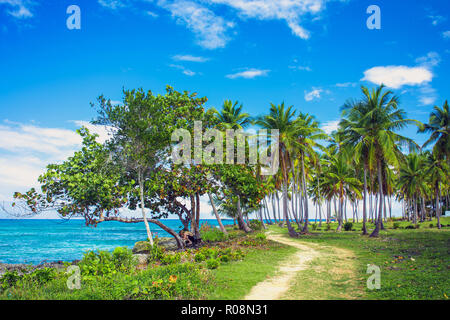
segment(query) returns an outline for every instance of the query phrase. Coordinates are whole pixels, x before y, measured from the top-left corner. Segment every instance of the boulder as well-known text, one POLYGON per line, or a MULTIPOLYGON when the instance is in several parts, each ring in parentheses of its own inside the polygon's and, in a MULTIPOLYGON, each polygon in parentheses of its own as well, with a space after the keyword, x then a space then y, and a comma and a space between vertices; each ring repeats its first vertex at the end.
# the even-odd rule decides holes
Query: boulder
POLYGON ((162 237, 158 239, 158 246, 165 248, 167 250, 177 250, 178 248, 177 242, 175 238, 167 237, 162 237))
POLYGON ((139 241, 137 242, 136 242, 132 250, 133 254, 138 254, 143 253, 141 254, 146 254, 150 253, 150 245, 148 241, 139 241))
MULTIPOLYGON (((175 239, 170 237, 160 237, 162 238, 158 238, 158 246, 166 249, 167 250, 176 250, 179 248, 175 239)), ((132 250, 133 254, 149 254, 150 252, 150 245, 148 241, 138 241, 140 242, 136 242, 132 250)))
POLYGON ((136 259, 138 267, 139 266, 143 266, 147 265, 149 256, 148 254, 135 254, 132 256, 136 259))

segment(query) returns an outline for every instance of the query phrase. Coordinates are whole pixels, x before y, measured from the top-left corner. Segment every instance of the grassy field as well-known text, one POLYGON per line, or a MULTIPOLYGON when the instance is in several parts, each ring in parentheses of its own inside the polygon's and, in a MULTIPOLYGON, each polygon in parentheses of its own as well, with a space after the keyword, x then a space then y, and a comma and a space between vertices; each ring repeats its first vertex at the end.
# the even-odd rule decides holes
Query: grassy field
MULTIPOLYGON (((445 227, 438 231, 435 220, 432 228, 428 221, 421 224, 420 229, 393 229, 393 222, 385 223, 386 230, 381 232, 379 238, 371 238, 360 235, 360 225, 356 224, 352 231, 333 232, 337 224, 331 224, 332 230, 328 231, 315 231, 308 235, 303 235, 297 240, 315 245, 325 246, 324 251, 328 250, 328 254, 324 257, 313 262, 310 269, 299 273, 297 278, 286 298, 302 295, 309 291, 310 298, 319 299, 447 299, 450 294, 450 261, 449 257, 450 239, 450 227, 445 227), (366 282, 368 277, 367 270, 367 264, 378 265, 381 270, 381 289, 367 290, 366 282), (331 247, 337 248, 338 252, 331 247)), ((271 225, 270 230, 277 233, 287 233, 285 229, 271 225)), ((443 218, 441 222, 447 226, 450 222, 450 218, 443 218)), ((399 222, 401 228, 411 224, 407 222, 399 222)))
POLYGON ((297 250, 295 248, 274 242, 270 241, 267 248, 261 249, 251 250, 243 260, 223 265, 219 268, 213 271, 213 285, 209 287, 208 299, 216 300, 229 299, 242 299, 245 295, 249 293, 251 288, 259 282, 265 280, 266 278, 275 274, 278 266, 279 262, 287 258, 297 250))
MULTIPOLYGON (((0 299, 142 299, 146 300, 161 299, 243 299, 255 285, 277 274, 279 266, 300 249, 265 239, 263 232, 246 235, 241 231, 231 230, 227 240, 210 243, 204 248, 175 253, 156 252, 146 268, 141 269, 131 266, 131 253, 125 250, 116 250, 112 254, 105 252, 85 258, 81 263, 83 279, 81 290, 69 290, 66 285, 68 274, 48 269, 21 276, 11 273, 0 281, 0 299)), ((330 231, 325 225, 297 239, 287 237, 287 229, 275 225, 269 226, 267 232, 280 235, 314 249, 319 255, 304 269, 296 274, 282 299, 447 299, 450 294, 450 261, 449 257, 450 239, 450 218, 443 218, 444 229, 438 230, 435 221, 422 223, 418 229, 405 229, 411 224, 407 222, 387 222, 378 239, 361 235, 361 224, 355 224, 350 231, 335 232, 336 224, 330 224, 330 231), (381 270, 381 289, 367 290, 367 264, 379 266, 381 270)), ((218 232, 212 230, 211 238, 218 232)), ((369 224, 369 230, 374 226, 369 224)))

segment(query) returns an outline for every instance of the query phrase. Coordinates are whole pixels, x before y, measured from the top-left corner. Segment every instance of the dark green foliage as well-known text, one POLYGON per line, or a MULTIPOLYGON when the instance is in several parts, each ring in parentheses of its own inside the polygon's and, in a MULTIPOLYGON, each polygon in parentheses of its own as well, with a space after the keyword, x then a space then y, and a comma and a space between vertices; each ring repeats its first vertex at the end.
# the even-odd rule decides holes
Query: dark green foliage
POLYGON ((347 231, 351 231, 353 226, 353 223, 351 222, 346 222, 344 225, 344 230, 347 231))
POLYGON ((217 269, 219 267, 220 263, 218 259, 210 258, 212 259, 210 259, 206 261, 206 265, 208 269, 217 269))
POLYGON ((257 220, 252 220, 249 222, 249 226, 252 230, 257 231, 259 231, 263 229, 261 221, 257 220))

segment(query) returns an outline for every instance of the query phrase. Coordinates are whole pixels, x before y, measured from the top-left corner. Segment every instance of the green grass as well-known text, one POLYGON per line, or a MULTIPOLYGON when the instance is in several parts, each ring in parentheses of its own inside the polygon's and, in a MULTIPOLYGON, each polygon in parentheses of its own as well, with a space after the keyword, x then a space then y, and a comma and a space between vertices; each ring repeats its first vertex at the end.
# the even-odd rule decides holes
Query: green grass
MULTIPOLYGON (((329 281, 323 289, 323 298, 340 298, 339 292, 349 290, 356 293, 348 292, 341 298, 387 299, 447 299, 450 294, 450 262, 448 248, 450 248, 450 228, 446 227, 440 230, 435 227, 437 222, 433 220, 434 228, 429 227, 430 222, 426 221, 419 229, 391 229, 392 221, 386 224, 387 229, 380 232, 380 238, 370 238, 366 236, 361 236, 358 224, 354 227, 357 231, 343 231, 339 233, 332 231, 315 231, 308 235, 302 235, 298 241, 303 241, 324 246, 332 246, 343 249, 349 250, 355 254, 354 265, 355 271, 353 275, 349 274, 342 281, 329 281), (371 276, 367 273, 367 264, 373 264, 381 267, 381 290, 369 290, 366 286, 367 277, 371 276), (363 289, 362 295, 358 295, 357 287, 363 289), (354 285, 349 288, 348 284, 353 281, 354 285)), ((314 262, 310 270, 299 275, 303 282, 330 275, 330 260, 324 259, 314 262)), ((274 225, 269 228, 274 232, 287 234, 287 230, 274 225)), ((450 223, 450 217, 444 217, 440 222, 446 225, 450 223)), ((401 222, 401 226, 412 225, 407 222, 401 222)), ((336 229, 336 224, 332 224, 332 229, 336 229)), ((298 278, 296 284, 301 289, 298 278)), ((373 229, 373 225, 369 224, 369 229, 373 229)))
POLYGON ((248 294, 253 286, 271 276, 275 274, 279 263, 297 250, 295 248, 274 242, 270 241, 267 249, 254 249, 250 250, 244 259, 240 261, 222 265, 221 267, 213 271, 212 275, 213 279, 207 295, 207 299, 215 300, 242 299, 248 294))

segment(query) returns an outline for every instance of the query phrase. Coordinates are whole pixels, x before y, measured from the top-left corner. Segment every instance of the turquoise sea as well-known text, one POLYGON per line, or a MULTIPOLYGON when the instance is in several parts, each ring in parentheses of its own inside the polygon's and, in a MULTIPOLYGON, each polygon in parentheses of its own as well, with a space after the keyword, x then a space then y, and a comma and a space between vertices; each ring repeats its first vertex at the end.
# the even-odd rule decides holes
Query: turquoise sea
MULTIPOLYGON (((38 264, 42 262, 63 261, 70 261, 82 258, 84 252, 91 250, 112 250, 117 246, 126 246, 132 248, 135 242, 147 239, 144 223, 129 224, 117 222, 104 222, 95 227, 86 227, 83 220, 17 219, 0 219, 0 263, 23 263, 38 264)), ((179 220, 163 220, 164 224, 177 231, 181 230, 182 225, 179 220)), ((161 237, 171 236, 156 225, 150 224, 153 233, 161 237)), ((216 226, 217 222, 214 218, 200 221, 216 226)), ((232 224, 233 220, 223 220, 223 224, 232 224)))

